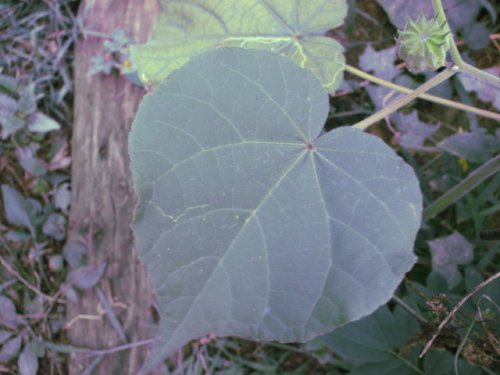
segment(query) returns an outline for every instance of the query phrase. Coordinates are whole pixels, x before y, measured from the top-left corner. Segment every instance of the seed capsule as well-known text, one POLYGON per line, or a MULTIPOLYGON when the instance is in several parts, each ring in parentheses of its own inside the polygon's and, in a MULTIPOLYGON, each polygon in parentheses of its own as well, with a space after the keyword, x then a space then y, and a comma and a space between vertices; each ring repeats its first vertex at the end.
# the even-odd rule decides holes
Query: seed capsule
POLYGON ((450 47, 449 38, 450 31, 446 22, 441 24, 436 18, 428 20, 421 14, 415 23, 408 16, 405 27, 402 31, 398 29, 398 54, 401 59, 404 60, 409 70, 413 72, 420 72, 428 70, 435 70, 444 65, 446 60, 446 54, 450 47))

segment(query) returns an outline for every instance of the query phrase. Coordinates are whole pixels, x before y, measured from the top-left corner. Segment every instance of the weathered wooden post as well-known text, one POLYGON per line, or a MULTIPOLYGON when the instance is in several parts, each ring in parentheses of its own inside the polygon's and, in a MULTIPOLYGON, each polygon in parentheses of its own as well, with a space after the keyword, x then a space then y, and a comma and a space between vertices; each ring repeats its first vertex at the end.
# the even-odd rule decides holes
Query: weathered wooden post
MULTIPOLYGON (((99 285, 120 321, 130 343, 149 338, 148 325, 152 300, 152 294, 145 268, 137 259, 129 226, 136 201, 132 190, 127 147, 127 136, 137 108, 146 90, 132 84, 119 75, 88 75, 92 57, 102 54, 104 39, 88 35, 76 45, 75 62, 75 117, 72 142, 72 184, 73 200, 71 208, 68 242, 82 241, 88 243, 90 262, 106 261, 107 267, 104 276, 99 285)), ((84 0, 79 12, 86 29, 108 34, 117 29, 122 29, 137 42, 145 42, 153 24, 158 6, 156 0, 84 0)), ((72 345, 98 349, 115 347, 124 344, 104 313, 95 292, 92 288, 82 294, 78 304, 68 302, 68 336, 72 345)), ((118 375, 135 374, 145 357, 148 347, 141 347, 106 355, 92 373, 96 375, 118 375)), ((80 375, 93 359, 72 356, 69 365, 69 375, 80 375)))

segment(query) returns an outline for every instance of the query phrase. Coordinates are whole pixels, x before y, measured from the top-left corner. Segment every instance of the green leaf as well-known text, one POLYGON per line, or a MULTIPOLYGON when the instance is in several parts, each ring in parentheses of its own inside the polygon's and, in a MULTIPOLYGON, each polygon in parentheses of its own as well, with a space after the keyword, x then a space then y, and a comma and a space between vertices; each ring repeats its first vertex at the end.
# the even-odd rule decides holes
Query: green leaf
POLYGON ((208 52, 193 59, 145 97, 134 122, 129 140, 133 175, 140 202, 135 215, 134 233, 140 257, 148 267, 159 302, 161 319, 157 341, 145 369, 149 369, 191 339, 210 333, 221 336, 234 335, 258 340, 307 341, 347 322, 369 314, 389 299, 405 274, 414 265, 413 242, 420 224, 421 196, 413 170, 378 138, 347 126, 321 135, 329 108, 328 95, 310 71, 298 67, 285 57, 265 51, 224 48, 208 52))
POLYGON ((67 274, 67 283, 77 288, 82 290, 86 290, 91 288, 95 286, 99 281, 104 273, 106 266, 106 262, 102 261, 97 264, 91 264, 74 269, 67 274))
POLYGON ((66 219, 64 215, 57 213, 52 213, 48 215, 48 216, 42 228, 44 234, 53 238, 61 242, 65 237, 66 233, 66 219))
POLYGON ((48 116, 40 112, 36 112, 32 117, 28 125, 28 129, 32 132, 41 133, 45 133, 56 130, 60 130, 60 125, 54 120, 48 116))
POLYGON ((189 60, 191 56, 215 47, 221 46, 263 49, 283 53, 292 59, 295 63, 312 71, 328 91, 334 92, 341 82, 344 65, 343 48, 338 42, 324 35, 328 30, 341 26, 346 15, 347 9, 346 0, 239 0, 236 7, 234 0, 197 0, 175 1, 163 0, 163 11, 158 18, 152 38, 147 44, 131 46, 131 58, 144 80, 158 83, 189 60))
POLYGON ((431 350, 424 356, 424 370, 426 375, 458 374, 463 375, 478 375, 482 373, 481 369, 478 367, 473 367, 460 358, 456 364, 453 354, 446 351, 431 350), (458 370, 456 373, 454 369, 458 370))
POLYGON ((360 68, 367 72, 371 71, 378 77, 390 81, 401 73, 401 71, 394 63, 396 59, 397 48, 394 46, 378 51, 374 50, 371 43, 368 43, 363 54, 360 55, 359 60, 359 64, 360 68))
POLYGON ((28 210, 28 203, 22 195, 15 189, 8 185, 4 184, 1 186, 3 202, 5 213, 6 218, 10 224, 17 225, 21 226, 30 230, 33 238, 35 237, 35 230, 30 217, 28 210))
POLYGON ((399 143, 404 147, 414 150, 419 150, 426 151, 433 148, 424 146, 424 142, 434 134, 440 127, 439 125, 430 125, 419 120, 418 112, 413 110, 411 113, 407 114, 400 112, 394 114, 393 122, 395 123, 396 127, 400 133, 399 143))
MULTIPOLYGON (((500 280, 497 280, 484 287, 477 293, 470 298, 477 305, 479 305, 479 311, 483 311, 482 314, 484 314, 484 310, 500 304, 500 280), (483 299, 481 303, 479 301, 483 299)), ((466 266, 464 273, 465 277, 464 278, 466 290, 469 292, 473 291, 480 283, 484 281, 483 277, 477 269, 471 266, 466 266)), ((500 314, 500 309, 494 308, 490 311, 496 315, 500 314)))
POLYGON ((480 50, 485 48, 489 45, 490 41, 490 32, 487 26, 482 22, 475 22, 467 28, 467 32, 464 33, 464 41, 469 48, 474 51, 480 50))
POLYGON ((19 105, 17 101, 9 95, 4 94, 0 90, 0 139, 5 140, 12 134, 24 127, 24 121, 17 117, 16 113, 19 109, 19 105))
MULTIPOLYGON (((463 85, 466 91, 471 92, 475 92, 479 100, 487 103, 491 103, 498 110, 500 110, 500 92, 490 83, 479 80, 466 74, 461 73, 457 75, 460 81, 463 85)), ((483 70, 498 77, 500 76, 500 67, 497 66, 483 70)))
POLYGON ((470 132, 461 132, 454 134, 438 143, 437 146, 442 149, 463 159, 473 162, 482 163, 487 161, 500 151, 500 139, 493 135, 488 134, 481 128, 476 131, 470 132))
POLYGON ((34 352, 32 350, 29 341, 25 346, 24 350, 23 350, 18 359, 18 366, 20 375, 37 375, 39 366, 38 359, 34 352))
POLYGON ((14 303, 7 297, 0 295, 0 325, 7 327, 16 327, 20 324, 26 324, 25 320, 19 315, 17 313, 14 303))
POLYGON ((465 239, 460 233, 456 231, 447 236, 438 238, 427 242, 431 250, 432 258, 432 266, 433 270, 443 276, 446 280, 450 289, 456 286, 461 280, 461 274, 458 269, 459 265, 469 264, 472 260, 474 255, 472 244, 465 239))
MULTIPOLYGON (((419 326, 416 320, 410 316, 410 314, 398 306, 393 314, 384 304, 372 314, 362 319, 345 325, 322 337, 321 340, 326 344, 334 351, 343 357, 357 362, 365 363, 384 362, 386 367, 393 367, 390 363, 395 359, 393 354, 399 350, 411 336, 415 335, 419 330, 419 326)), ((402 361, 396 361, 401 365, 402 361)), ((395 363, 394 367, 398 367, 395 363)))
POLYGON ((13 332, 1 329, 0 330, 0 345, 1 345, 7 341, 13 334, 13 332))
POLYGON ((410 367, 408 367, 405 363, 401 361, 396 358, 390 358, 382 362, 370 363, 359 366, 349 373, 351 375, 408 375, 413 374, 410 367))

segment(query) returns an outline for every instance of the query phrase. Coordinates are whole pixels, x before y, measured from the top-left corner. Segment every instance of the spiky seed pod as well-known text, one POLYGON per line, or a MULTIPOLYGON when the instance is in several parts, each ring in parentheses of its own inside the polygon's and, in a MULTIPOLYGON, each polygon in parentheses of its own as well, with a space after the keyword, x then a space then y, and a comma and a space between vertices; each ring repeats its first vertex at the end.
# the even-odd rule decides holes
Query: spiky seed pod
POLYGON ((398 54, 401 59, 404 60, 409 70, 415 72, 420 72, 428 70, 435 70, 444 65, 446 58, 446 54, 450 47, 449 38, 449 29, 447 23, 441 23, 435 18, 427 20, 422 13, 415 23, 408 16, 404 30, 398 30, 398 54))

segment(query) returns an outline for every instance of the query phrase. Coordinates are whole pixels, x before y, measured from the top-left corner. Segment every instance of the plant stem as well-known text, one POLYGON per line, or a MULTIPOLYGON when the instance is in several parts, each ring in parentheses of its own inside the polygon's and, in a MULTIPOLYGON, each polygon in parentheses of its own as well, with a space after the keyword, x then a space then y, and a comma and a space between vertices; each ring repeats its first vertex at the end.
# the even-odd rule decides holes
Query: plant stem
POLYGON ((60 344, 56 344, 49 342, 41 341, 41 344, 48 349, 52 351, 60 353, 73 354, 78 354, 84 357, 91 357, 109 354, 138 347, 145 345, 149 345, 154 343, 155 339, 144 339, 146 340, 138 341, 111 348, 97 350, 80 347, 76 347, 69 345, 60 344))
POLYGON ((26 287, 32 291, 38 296, 40 296, 52 302, 57 302, 65 305, 66 301, 57 297, 59 293, 57 293, 55 297, 50 296, 42 292, 37 288, 32 285, 27 281, 14 269, 4 260, 2 256, 0 256, 0 263, 6 270, 9 273, 13 276, 20 282, 26 286, 26 287))
MULTIPOLYGON (((483 81, 491 84, 497 87, 500 87, 500 78, 479 69, 465 62, 462 58, 453 37, 450 29, 449 39, 450 45, 450 54, 454 64, 458 66, 460 70, 474 77, 483 81)), ((441 0, 433 0, 434 9, 436 13, 437 18, 441 23, 449 26, 448 22, 441 0)))
POLYGON ((90 357, 110 354, 122 351, 127 350, 146 345, 149 345, 155 342, 155 339, 147 339, 139 341, 138 341, 119 346, 113 348, 98 350, 90 350, 85 353, 80 354, 85 357, 90 357))
MULTIPOLYGON (((477 114, 477 115, 495 120, 500 122, 500 114, 489 111, 458 102, 453 101, 429 94, 423 93, 418 96, 418 98, 426 100, 453 108, 477 114)), ((380 85, 403 93, 410 94, 414 92, 414 90, 408 88, 391 82, 380 78, 365 72, 347 64, 345 70, 355 76, 380 85)))
POLYGON ((441 331, 448 322, 456 313, 462 306, 467 300, 480 290, 495 280, 500 277, 500 272, 496 273, 489 278, 479 284, 470 292, 459 301, 448 314, 439 325, 437 330, 432 337, 427 343, 419 355, 419 358, 422 358, 430 348, 437 337, 441 331))
POLYGON ((459 371, 458 370, 458 362, 460 354, 465 345, 466 344, 474 326, 478 318, 478 314, 475 314, 473 319, 468 328, 455 353, 454 358, 454 367, 455 375, 460 375, 459 371))
POLYGON ((421 94, 429 90, 438 85, 452 76, 458 71, 458 67, 454 66, 450 69, 446 69, 432 78, 410 94, 404 96, 385 107, 381 110, 352 126, 362 130, 365 130, 372 125, 396 111, 416 98, 421 94))
POLYGON ((462 181, 457 185, 449 190, 444 194, 424 209, 423 214, 423 220, 425 221, 429 220, 462 197, 488 178, 500 171, 500 154, 499 154, 472 172, 462 181))
POLYGON ((393 294, 393 300, 397 302, 399 304, 408 312, 412 315, 418 320, 423 323, 428 323, 428 321, 417 311, 411 307, 403 300, 397 296, 393 294))

